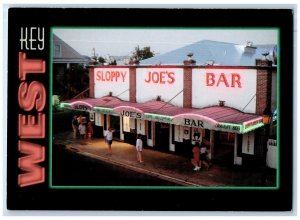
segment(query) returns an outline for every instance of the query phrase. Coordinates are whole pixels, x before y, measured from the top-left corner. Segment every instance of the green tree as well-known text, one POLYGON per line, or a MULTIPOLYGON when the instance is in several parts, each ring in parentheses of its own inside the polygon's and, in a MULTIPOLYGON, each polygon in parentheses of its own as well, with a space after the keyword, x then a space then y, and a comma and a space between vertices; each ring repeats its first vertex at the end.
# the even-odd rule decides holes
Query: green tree
POLYGON ((98 57, 98 62, 102 64, 104 64, 106 62, 104 58, 101 56, 98 57))
POLYGON ((130 60, 136 60, 138 61, 153 57, 154 56, 154 52, 153 51, 152 52, 150 47, 143 47, 141 50, 138 44, 137 48, 136 46, 133 52, 132 53, 132 57, 131 55, 130 60))
POLYGON ((117 65, 117 64, 116 60, 114 60, 110 62, 109 65, 117 65))

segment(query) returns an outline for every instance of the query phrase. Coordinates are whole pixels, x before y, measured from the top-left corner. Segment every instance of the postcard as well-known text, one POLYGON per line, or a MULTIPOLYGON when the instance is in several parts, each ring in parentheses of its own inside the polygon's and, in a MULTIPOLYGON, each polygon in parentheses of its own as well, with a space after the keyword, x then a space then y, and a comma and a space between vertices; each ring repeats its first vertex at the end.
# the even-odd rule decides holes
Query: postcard
POLYGON ((293 207, 293 122, 292 118, 293 94, 293 9, 257 9, 103 8, 31 8, 13 7, 8 9, 8 38, 7 155, 7 205, 7 210, 46 210, 143 211, 291 211, 293 207))

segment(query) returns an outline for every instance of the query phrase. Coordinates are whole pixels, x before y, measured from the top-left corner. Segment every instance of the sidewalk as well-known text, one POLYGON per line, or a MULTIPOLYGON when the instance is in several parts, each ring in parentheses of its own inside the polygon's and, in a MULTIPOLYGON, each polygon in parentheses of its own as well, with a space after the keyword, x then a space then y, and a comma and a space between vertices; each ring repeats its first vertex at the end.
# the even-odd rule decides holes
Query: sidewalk
MULTIPOLYGON (((261 186, 261 173, 254 169, 254 170, 245 169, 241 167, 226 167, 215 164, 208 170, 194 171, 190 159, 169 153, 160 152, 149 149, 144 149, 142 153, 144 163, 141 164, 137 162, 135 146, 123 142, 113 141, 112 148, 112 155, 108 155, 107 146, 104 139, 97 139, 81 141, 78 139, 73 139, 72 132, 65 132, 55 135, 54 134, 53 144, 60 144, 65 146, 69 150, 75 151, 80 154, 122 166, 133 170, 151 175, 187 186, 198 186, 221 187, 252 187, 261 186)), ((268 176, 268 186, 272 186, 275 187, 275 172, 272 171, 268 176)))

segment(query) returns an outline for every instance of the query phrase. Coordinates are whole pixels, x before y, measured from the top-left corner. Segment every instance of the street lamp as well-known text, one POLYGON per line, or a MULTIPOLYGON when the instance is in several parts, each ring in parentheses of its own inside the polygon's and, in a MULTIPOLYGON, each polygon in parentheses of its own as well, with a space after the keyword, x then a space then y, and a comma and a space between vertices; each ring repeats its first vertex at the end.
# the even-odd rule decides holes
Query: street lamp
POLYGON ((272 118, 272 113, 270 109, 270 106, 269 103, 263 112, 263 117, 262 115, 263 122, 265 126, 264 127, 264 140, 263 145, 264 143, 263 150, 263 157, 264 161, 263 174, 263 184, 266 184, 267 175, 266 171, 267 173, 267 144, 269 136, 270 126, 272 118))
POLYGON ((269 126, 271 122, 272 117, 272 113, 269 107, 269 105, 268 105, 263 112, 263 117, 262 115, 263 119, 263 122, 265 126, 269 126))

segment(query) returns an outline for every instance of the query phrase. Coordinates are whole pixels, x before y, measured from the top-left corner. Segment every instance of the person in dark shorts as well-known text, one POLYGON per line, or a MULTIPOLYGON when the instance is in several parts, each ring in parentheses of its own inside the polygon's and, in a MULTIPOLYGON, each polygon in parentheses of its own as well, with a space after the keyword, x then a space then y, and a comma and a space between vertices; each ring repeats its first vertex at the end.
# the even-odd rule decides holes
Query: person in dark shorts
POLYGON ((208 170, 210 166, 209 165, 207 161, 207 152, 208 154, 206 146, 202 143, 200 147, 200 167, 201 167, 203 163, 205 165, 207 170, 208 170))
POLYGON ((114 130, 111 128, 109 128, 105 133, 105 138, 108 148, 108 154, 111 155, 112 153, 112 149, 111 147, 113 139, 113 134, 114 130))

